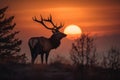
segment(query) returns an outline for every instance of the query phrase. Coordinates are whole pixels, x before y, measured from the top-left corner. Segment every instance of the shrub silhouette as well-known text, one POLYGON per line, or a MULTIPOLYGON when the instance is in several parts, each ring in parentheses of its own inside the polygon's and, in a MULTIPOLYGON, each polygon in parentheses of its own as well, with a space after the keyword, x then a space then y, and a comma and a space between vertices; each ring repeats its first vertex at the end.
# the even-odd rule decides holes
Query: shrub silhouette
POLYGON ((103 63, 102 63, 104 68, 109 68, 114 70, 119 69, 120 69, 120 53, 119 49, 115 47, 111 47, 108 51, 103 57, 103 63), (106 56, 105 57, 105 55, 106 55, 106 56))
POLYGON ((72 45, 72 47, 70 55, 71 59, 73 63, 73 64, 77 66, 78 65, 84 65, 88 66, 95 65, 97 61, 96 56, 96 48, 94 42, 94 38, 88 34, 84 34, 84 32, 79 39, 75 40, 75 41, 72 45))

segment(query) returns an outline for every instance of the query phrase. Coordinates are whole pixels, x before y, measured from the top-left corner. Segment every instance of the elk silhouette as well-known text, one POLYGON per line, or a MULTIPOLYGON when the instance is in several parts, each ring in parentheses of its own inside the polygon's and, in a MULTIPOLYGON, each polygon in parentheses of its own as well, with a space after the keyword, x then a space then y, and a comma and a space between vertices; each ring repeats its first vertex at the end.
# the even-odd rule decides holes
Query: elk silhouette
POLYGON ((59 47, 60 43, 60 40, 65 37, 66 37, 66 34, 63 33, 58 30, 64 26, 61 22, 59 26, 58 26, 53 23, 52 16, 51 15, 46 19, 41 16, 40 15, 41 19, 39 20, 35 17, 34 16, 33 21, 37 22, 41 24, 47 29, 51 30, 53 34, 52 35, 50 38, 42 37, 44 36, 38 37, 33 37, 29 39, 28 43, 31 53, 32 60, 31 58, 31 61, 33 65, 34 63, 34 62, 38 54, 42 55, 41 56, 41 62, 43 65, 44 53, 45 55, 46 64, 47 64, 49 53, 51 50, 51 49, 55 49, 55 48, 59 47), (54 27, 49 27, 48 28, 47 23, 49 23, 54 27))

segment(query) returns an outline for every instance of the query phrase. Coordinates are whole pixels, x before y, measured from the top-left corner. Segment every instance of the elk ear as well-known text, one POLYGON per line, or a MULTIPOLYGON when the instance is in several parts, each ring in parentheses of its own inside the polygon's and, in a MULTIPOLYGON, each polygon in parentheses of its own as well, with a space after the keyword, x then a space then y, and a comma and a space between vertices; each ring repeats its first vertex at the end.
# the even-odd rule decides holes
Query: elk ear
POLYGON ((52 29, 52 33, 55 33, 57 31, 53 30, 52 29))
POLYGON ((59 30, 55 29, 53 29, 52 32, 55 33, 59 32, 59 30))

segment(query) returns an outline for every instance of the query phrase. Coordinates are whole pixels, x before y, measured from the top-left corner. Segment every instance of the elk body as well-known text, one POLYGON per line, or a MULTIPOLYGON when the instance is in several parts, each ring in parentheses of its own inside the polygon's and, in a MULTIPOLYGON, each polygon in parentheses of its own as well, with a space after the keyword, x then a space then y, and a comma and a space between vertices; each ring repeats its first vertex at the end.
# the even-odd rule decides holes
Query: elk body
POLYGON ((67 35, 63 33, 58 30, 64 26, 61 24, 58 26, 54 24, 52 20, 52 16, 50 15, 51 16, 47 18, 49 19, 43 19, 42 15, 40 20, 36 19, 36 17, 32 19, 35 21, 41 24, 46 28, 52 31, 53 34, 52 35, 50 38, 42 37, 44 36, 38 37, 33 37, 29 39, 29 42, 28 42, 31 53, 32 60, 31 58, 31 61, 33 65, 34 63, 34 62, 38 54, 42 55, 41 56, 41 61, 43 64, 44 56, 45 54, 45 59, 47 64, 49 53, 51 50, 51 49, 55 49, 55 48, 59 47, 61 39, 65 37, 67 35), (44 23, 49 22, 51 24, 52 24, 53 27, 51 28, 49 27, 44 23))

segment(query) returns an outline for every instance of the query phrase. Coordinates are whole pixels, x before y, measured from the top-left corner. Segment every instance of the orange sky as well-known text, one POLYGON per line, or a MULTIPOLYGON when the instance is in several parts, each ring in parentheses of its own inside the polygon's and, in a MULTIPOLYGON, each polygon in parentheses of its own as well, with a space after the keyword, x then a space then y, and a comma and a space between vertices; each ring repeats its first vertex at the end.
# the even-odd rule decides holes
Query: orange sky
MULTIPOLYGON (((32 20, 32 17, 37 16, 39 19, 39 16, 40 14, 44 16, 45 17, 49 16, 50 13, 53 17, 53 20, 58 24, 62 21, 65 25, 63 29, 60 31, 63 31, 66 26, 71 24, 75 24, 81 27, 84 32, 88 32, 93 33, 101 38, 100 41, 101 39, 104 45, 105 42, 108 47, 110 42, 111 43, 119 45, 118 43, 120 40, 120 1, 118 0, 76 0, 0 0, 0 8, 4 7, 5 6, 9 6, 6 15, 14 15, 15 17, 14 22, 16 22, 16 29, 22 32, 19 35, 20 39, 24 40, 23 41, 22 50, 23 53, 29 53, 29 50, 27 44, 28 39, 33 36, 39 36, 43 35, 47 37, 51 36, 51 32, 43 27, 32 20), (108 43, 106 43, 108 38, 110 39, 108 43)), ((60 48, 59 48, 55 51, 53 51, 53 53, 57 53, 60 50, 64 51, 60 53, 67 53, 70 48, 69 46, 68 48, 64 47, 64 44, 71 46, 71 41, 67 39, 63 39, 60 48)), ((100 43, 99 40, 98 43, 100 43)), ((99 46, 101 46, 100 44, 99 46)))
POLYGON ((96 32, 96 31, 102 33, 100 32, 105 31, 105 34, 107 30, 109 32, 112 31, 118 31, 117 27, 118 28, 120 24, 119 22, 120 18, 120 10, 119 1, 115 0, 99 0, 101 1, 95 0, 62 0, 58 1, 54 0, 21 0, 6 0, 2 1, 1 6, 5 6, 8 5, 9 7, 8 13, 11 15, 15 15, 15 22, 18 24, 20 24, 21 28, 25 28, 29 29, 30 28, 34 28, 37 24, 33 22, 31 18, 34 16, 40 17, 39 16, 41 13, 43 16, 47 16, 50 14, 52 14, 54 18, 57 23, 61 22, 65 23, 65 27, 66 26, 70 24, 75 24, 81 26, 84 31, 93 32, 93 31, 96 32), (28 24, 27 25, 27 26, 24 25, 28 24), (104 27, 105 29, 105 30, 103 29, 104 27))

